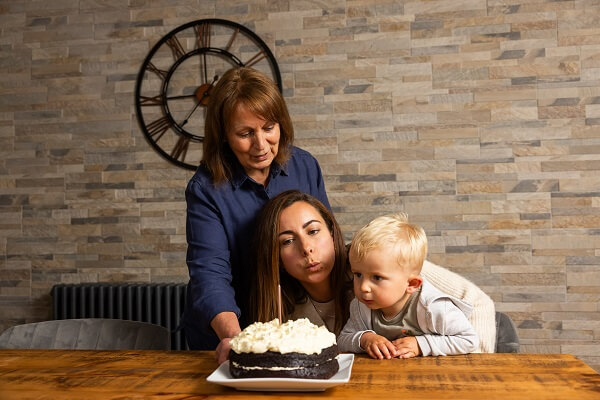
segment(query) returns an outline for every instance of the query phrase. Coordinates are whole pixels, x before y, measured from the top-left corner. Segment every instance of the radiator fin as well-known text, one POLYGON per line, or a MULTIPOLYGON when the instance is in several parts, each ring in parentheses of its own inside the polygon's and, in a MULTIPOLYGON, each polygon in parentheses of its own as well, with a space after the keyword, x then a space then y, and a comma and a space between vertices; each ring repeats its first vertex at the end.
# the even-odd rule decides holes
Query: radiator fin
POLYGON ((120 319, 153 323, 168 328, 171 332, 171 350, 188 350, 187 344, 182 330, 176 331, 185 305, 187 284, 135 283, 121 284, 99 283, 91 283, 87 284, 62 284, 56 285, 52 288, 53 308, 53 319, 91 318, 107 318, 120 319))

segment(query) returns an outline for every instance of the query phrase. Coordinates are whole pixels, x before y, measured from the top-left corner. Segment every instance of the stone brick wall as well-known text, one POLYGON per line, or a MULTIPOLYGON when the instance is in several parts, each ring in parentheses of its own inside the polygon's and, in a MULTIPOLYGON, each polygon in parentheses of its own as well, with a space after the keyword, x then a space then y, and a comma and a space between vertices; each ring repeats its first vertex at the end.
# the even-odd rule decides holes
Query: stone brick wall
POLYGON ((347 236, 373 217, 393 211, 406 211, 414 222, 424 225, 430 239, 430 259, 470 278, 494 298, 498 309, 506 312, 517 322, 524 352, 573 353, 600 370, 600 4, 593 0, 551 1, 441 0, 429 1, 367 0, 251 0, 246 2, 206 0, 64 0, 46 1, 0 0, 0 312, 0 328, 50 317, 49 290, 56 283, 108 281, 186 281, 184 188, 191 172, 172 166, 152 150, 140 132, 132 103, 137 70, 153 44, 175 27, 195 19, 217 17, 243 23, 261 36, 276 55, 282 72, 285 93, 297 131, 297 144, 313 153, 321 161, 331 202, 347 236))

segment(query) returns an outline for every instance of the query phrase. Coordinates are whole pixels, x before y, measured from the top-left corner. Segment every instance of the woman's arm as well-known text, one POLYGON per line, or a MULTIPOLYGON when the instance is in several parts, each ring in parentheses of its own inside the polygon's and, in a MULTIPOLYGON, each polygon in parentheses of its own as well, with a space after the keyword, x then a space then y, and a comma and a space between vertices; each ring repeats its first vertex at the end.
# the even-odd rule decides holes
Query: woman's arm
POLYGON ((313 157, 315 164, 315 168, 317 172, 316 176, 317 186, 317 191, 313 195, 323 203, 327 208, 331 210, 331 207, 327 196, 325 187, 324 180, 320 166, 317 160, 313 157))
POLYGON ((465 301, 473 306, 473 311, 469 317, 469 321, 475 330, 479 339, 479 346, 475 352, 486 353, 494 353, 496 336, 495 313, 494 303, 490 297, 485 294, 482 290, 473 283, 461 276, 442 267, 432 263, 426 260, 420 274, 439 290, 449 295, 465 301))
POLYGON ((228 240, 218 207, 211 198, 211 193, 199 182, 191 180, 186 190, 187 210, 187 220, 186 231, 188 244, 187 261, 190 276, 191 296, 191 305, 186 307, 186 319, 192 321, 194 326, 205 332, 210 332, 213 328, 221 340, 227 337, 232 332, 239 331, 239 324, 237 320, 240 314, 240 310, 235 301, 235 294, 232 284, 232 275, 228 240), (216 317, 223 313, 229 316, 225 319, 216 317))

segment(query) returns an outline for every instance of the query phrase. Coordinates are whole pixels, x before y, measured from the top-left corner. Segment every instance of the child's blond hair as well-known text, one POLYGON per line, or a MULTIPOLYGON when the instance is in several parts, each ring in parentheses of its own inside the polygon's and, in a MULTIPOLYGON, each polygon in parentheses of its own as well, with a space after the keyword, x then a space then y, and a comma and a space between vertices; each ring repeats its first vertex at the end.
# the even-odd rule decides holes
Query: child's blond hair
POLYGON ((387 248, 396 253, 398 265, 408 269, 411 273, 419 274, 427 254, 427 237, 424 231, 421 227, 408 222, 408 216, 404 213, 396 213, 375 218, 356 233, 352 241, 350 249, 350 253, 356 256, 359 261, 365 258, 370 251, 377 249, 387 248))

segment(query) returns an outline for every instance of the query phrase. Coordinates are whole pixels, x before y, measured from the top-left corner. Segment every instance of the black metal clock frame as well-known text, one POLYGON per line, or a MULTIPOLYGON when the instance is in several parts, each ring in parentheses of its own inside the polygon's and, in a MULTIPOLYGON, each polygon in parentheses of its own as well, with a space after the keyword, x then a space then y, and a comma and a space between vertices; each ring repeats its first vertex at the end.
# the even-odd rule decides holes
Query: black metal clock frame
MULTIPOLYGON (((135 91, 135 103, 137 119, 143 133, 147 140, 155 150, 167 160, 180 167, 195 170, 200 162, 190 163, 186 159, 190 145, 200 146, 203 139, 203 132, 193 132, 185 127, 198 108, 206 107, 210 98, 210 91, 218 79, 218 75, 208 77, 206 56, 219 57, 230 67, 254 66, 261 61, 263 69, 267 66, 273 80, 282 92, 282 81, 280 71, 275 58, 269 48, 259 36, 248 28, 235 22, 221 19, 200 19, 180 26, 169 32, 156 43, 145 58, 137 77, 135 91), (202 83, 195 88, 194 93, 170 96, 172 79, 181 65, 193 57, 203 58, 198 63, 204 67, 204 72, 200 78, 202 83), (241 34, 247 42, 257 47, 251 51, 255 54, 243 61, 240 55, 234 54, 233 47, 241 34), (175 116, 170 103, 183 99, 194 99, 194 105, 183 120, 175 116), (228 42, 224 46, 216 47, 211 44, 212 27, 225 28, 230 35, 228 42), (166 45, 174 60, 168 68, 157 67, 160 50, 164 50, 166 45), (144 84, 150 77, 161 81, 158 93, 144 88, 144 84), (188 50, 179 38, 190 39, 191 35, 194 39, 194 48, 188 50), (152 118, 144 115, 144 110, 147 106, 155 110, 152 118), (169 132, 176 137, 169 142, 161 139, 169 132)), ((160 57, 164 64, 164 51, 160 57)))

